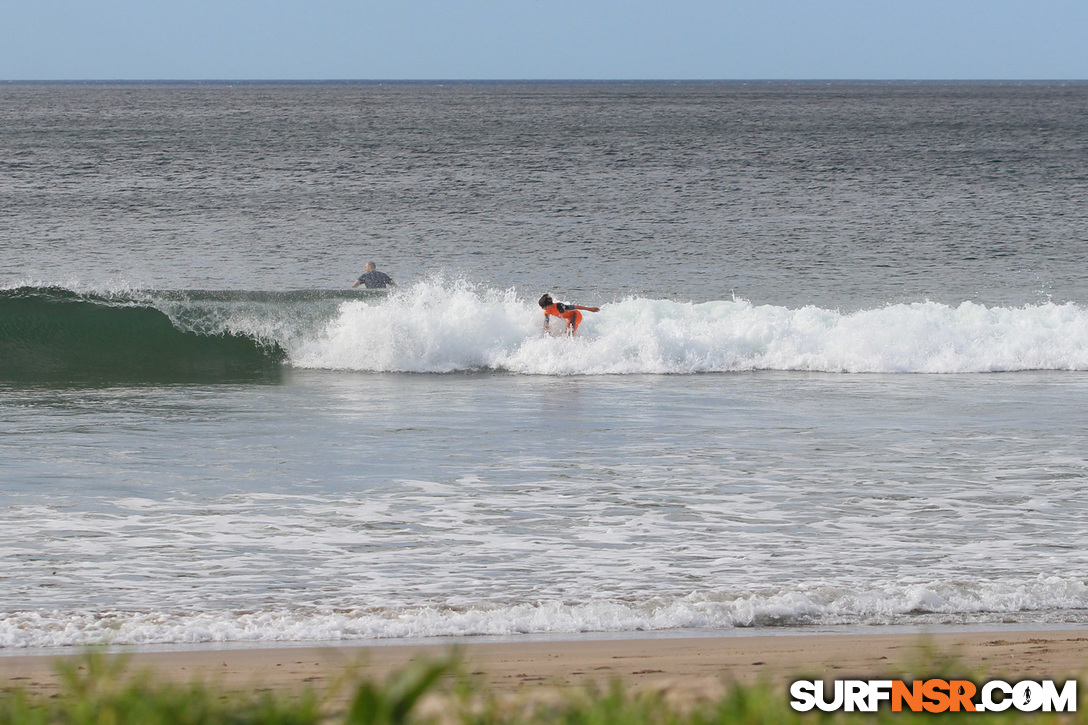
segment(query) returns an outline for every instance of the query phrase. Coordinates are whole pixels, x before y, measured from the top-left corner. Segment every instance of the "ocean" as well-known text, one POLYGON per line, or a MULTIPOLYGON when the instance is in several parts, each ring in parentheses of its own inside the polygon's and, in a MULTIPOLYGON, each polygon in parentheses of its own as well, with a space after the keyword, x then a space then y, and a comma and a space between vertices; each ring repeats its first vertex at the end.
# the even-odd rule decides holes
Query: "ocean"
POLYGON ((1078 626, 1088 621, 1088 83, 739 82, 551 83, 212 83, 0 83, 0 655, 101 643, 138 646, 263 646, 277 643, 394 642, 423 638, 636 636, 920 627, 1078 626), (592 307, 575 337, 543 334, 542 293, 592 307), (398 282, 388 291, 349 288, 369 260, 398 282))

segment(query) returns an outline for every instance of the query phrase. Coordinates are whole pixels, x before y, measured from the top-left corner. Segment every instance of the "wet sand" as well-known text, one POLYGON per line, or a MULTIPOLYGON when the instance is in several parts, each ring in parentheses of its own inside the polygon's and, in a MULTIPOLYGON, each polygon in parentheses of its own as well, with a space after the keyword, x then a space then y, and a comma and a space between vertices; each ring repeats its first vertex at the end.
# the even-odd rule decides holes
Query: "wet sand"
MULTIPOLYGON (((987 632, 943 632, 935 634, 836 634, 572 640, 568 641, 475 641, 459 646, 466 671, 486 681, 497 694, 563 689, 619 679, 632 689, 658 689, 684 697, 715 697, 730 682, 752 683, 762 678, 781 685, 800 677, 835 679, 910 675, 921 677, 934 675, 933 653, 953 658, 964 677, 988 676, 1009 679, 1063 679, 1082 676, 1088 668, 1088 629, 1058 630, 998 630, 987 632)), ((447 656, 450 644, 217 649, 132 653, 129 669, 154 671, 155 676, 180 682, 200 681, 233 690, 326 688, 354 674, 382 679, 415 658, 447 656)), ((56 692, 58 679, 55 669, 57 657, 81 657, 79 650, 61 655, 0 655, 0 687, 20 687, 44 694, 56 692)))

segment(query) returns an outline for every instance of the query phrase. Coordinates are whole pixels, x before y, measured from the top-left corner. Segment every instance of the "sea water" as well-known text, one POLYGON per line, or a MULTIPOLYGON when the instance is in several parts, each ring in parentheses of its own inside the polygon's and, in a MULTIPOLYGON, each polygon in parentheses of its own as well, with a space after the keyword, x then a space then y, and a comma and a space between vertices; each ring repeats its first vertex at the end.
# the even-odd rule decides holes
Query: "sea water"
POLYGON ((1087 621, 1088 284, 1083 271, 1088 233, 1088 85, 1047 83, 213 84, 11 84, 0 86, 0 500, 0 652, 73 645, 392 641, 415 637, 663 632, 804 631, 835 626, 1076 625, 1087 621), (575 337, 544 335, 537 299, 541 293, 593 307, 575 337), (399 284, 386 292, 347 289, 371 258, 399 284))

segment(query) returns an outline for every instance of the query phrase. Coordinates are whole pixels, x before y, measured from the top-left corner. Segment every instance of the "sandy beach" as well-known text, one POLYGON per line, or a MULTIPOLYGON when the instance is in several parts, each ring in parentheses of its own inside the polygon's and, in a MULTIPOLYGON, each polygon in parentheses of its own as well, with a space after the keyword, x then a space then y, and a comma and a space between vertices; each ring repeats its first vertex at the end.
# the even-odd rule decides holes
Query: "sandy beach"
MULTIPOLYGON (((730 682, 750 683, 763 678, 781 684, 800 676, 837 678, 908 674, 923 677, 934 673, 920 670, 928 652, 954 657, 966 676, 991 676, 1009 679, 1065 679, 1083 675, 1088 665, 1088 630, 1000 630, 985 632, 943 632, 935 634, 822 634, 538 641, 473 642, 459 646, 468 672, 486 680, 497 693, 532 692, 543 688, 560 689, 619 679, 633 689, 658 689, 683 697, 714 697, 730 682)), ((134 653, 128 667, 155 671, 156 676, 182 682, 197 680, 236 690, 325 688, 343 679, 348 672, 380 679, 418 657, 440 657, 450 652, 450 644, 221 649, 134 653)), ((81 656, 74 651, 60 655, 0 656, 0 681, 3 687, 21 687, 46 695, 57 688, 56 658, 81 656)))

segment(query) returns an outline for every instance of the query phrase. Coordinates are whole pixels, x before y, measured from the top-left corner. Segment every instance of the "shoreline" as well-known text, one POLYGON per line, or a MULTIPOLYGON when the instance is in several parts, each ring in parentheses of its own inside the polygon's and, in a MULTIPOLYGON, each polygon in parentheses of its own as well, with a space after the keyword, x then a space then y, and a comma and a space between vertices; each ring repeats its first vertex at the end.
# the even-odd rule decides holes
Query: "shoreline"
MULTIPOLYGON (((324 690, 351 676, 382 680, 416 658, 442 658, 455 649, 460 653, 465 672, 484 680, 495 693, 506 694, 577 688, 593 682, 603 686, 616 679, 632 690, 662 690, 686 699, 720 696, 729 683, 752 684, 763 680, 779 686, 799 677, 864 679, 909 674, 924 677, 935 675, 935 662, 953 661, 963 677, 1001 677, 1011 681, 1023 679, 1070 679, 1088 674, 1088 627, 1007 628, 993 627, 984 630, 920 632, 755 634, 740 636, 666 636, 484 641, 403 644, 342 643, 149 651, 117 649, 131 658, 126 667, 133 672, 148 670, 157 678, 179 683, 206 682, 228 690, 272 689, 285 691, 324 690)), ((57 661, 82 659, 85 649, 51 653, 0 656, 0 689, 21 688, 36 694, 50 695, 58 691, 57 661)))

